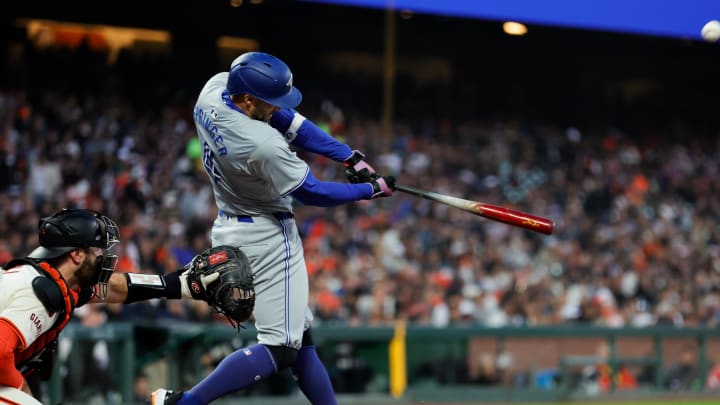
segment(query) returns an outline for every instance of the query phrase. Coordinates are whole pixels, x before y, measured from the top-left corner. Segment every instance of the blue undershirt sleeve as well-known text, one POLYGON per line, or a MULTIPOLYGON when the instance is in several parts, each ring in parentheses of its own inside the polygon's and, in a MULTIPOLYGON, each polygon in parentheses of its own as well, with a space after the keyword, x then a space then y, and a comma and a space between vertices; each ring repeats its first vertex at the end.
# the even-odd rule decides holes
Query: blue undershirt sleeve
POLYGON ((272 115, 270 122, 271 126, 281 132, 292 145, 296 146, 308 151, 322 155, 340 163, 352 155, 352 149, 347 145, 338 141, 318 126, 313 122, 292 109, 282 109, 272 115))
POLYGON ((353 201, 364 199, 370 199, 373 193, 373 188, 370 183, 348 184, 343 183, 319 181, 309 172, 305 180, 300 187, 290 194, 302 203, 306 205, 325 207, 334 206, 353 201))

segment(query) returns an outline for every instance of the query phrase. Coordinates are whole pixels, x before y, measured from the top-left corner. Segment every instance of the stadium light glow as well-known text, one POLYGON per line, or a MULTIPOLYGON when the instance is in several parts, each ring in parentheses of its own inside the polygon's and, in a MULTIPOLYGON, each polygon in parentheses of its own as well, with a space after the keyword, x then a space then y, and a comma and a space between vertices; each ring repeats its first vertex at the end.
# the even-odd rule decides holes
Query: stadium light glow
POLYGON ((506 34, 510 35, 519 36, 525 35, 528 31, 527 27, 521 23, 510 21, 506 21, 508 22, 503 23, 503 30, 506 34))

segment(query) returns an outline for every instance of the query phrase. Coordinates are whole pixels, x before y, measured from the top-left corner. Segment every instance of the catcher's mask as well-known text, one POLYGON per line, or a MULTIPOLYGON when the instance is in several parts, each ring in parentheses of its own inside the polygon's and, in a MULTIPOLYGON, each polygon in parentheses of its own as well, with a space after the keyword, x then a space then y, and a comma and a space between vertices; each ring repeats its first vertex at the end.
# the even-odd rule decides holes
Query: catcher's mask
MULTIPOLYGON (((241 323, 246 321, 251 317, 255 302, 255 294, 252 281, 253 277, 249 260, 242 250, 233 246, 223 245, 208 249, 197 257, 200 261, 197 265, 198 270, 209 273, 216 272, 220 274, 218 280, 209 285, 206 289, 210 302, 218 312, 224 314, 236 328, 241 323)), ((197 281, 193 281, 190 288, 196 291, 201 287, 197 285, 197 281)))
POLYGON ((102 253, 97 257, 92 285, 100 284, 94 293, 103 300, 107 294, 107 284, 115 268, 118 258, 114 251, 115 246, 119 243, 119 230, 114 221, 96 211, 83 209, 64 209, 49 217, 42 218, 39 223, 39 246, 27 256, 34 259, 46 260, 61 256, 77 248, 97 248, 102 249, 102 253))

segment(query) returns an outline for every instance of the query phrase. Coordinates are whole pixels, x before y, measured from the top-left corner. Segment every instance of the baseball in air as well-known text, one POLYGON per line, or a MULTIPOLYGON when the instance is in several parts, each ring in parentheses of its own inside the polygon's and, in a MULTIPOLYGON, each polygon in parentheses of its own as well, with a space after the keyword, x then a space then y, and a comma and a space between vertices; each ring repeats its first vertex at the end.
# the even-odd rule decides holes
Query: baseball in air
POLYGON ((716 20, 711 20, 704 25, 701 31, 701 34, 704 39, 709 42, 714 42, 720 39, 720 21, 716 20))

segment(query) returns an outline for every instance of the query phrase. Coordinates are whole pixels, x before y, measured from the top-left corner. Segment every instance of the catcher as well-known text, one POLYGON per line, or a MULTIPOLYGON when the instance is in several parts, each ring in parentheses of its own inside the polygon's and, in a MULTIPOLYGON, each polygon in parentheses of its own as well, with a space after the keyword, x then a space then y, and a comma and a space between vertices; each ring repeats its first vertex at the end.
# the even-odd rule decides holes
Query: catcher
POLYGON ((25 378, 34 373, 45 379, 49 378, 53 368, 54 353, 58 336, 68 322, 75 308, 91 302, 128 303, 154 298, 179 299, 183 297, 205 300, 237 324, 250 317, 254 304, 254 292, 248 260, 240 250, 234 247, 220 246, 207 250, 194 258, 186 267, 163 276, 129 273, 114 273, 117 257, 113 252, 119 241, 119 230, 114 221, 96 211, 72 209, 63 210, 41 220, 39 226, 39 246, 25 258, 13 260, 0 269, 0 284, 4 290, 0 297, 0 403, 37 404, 25 378))

